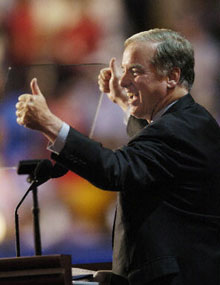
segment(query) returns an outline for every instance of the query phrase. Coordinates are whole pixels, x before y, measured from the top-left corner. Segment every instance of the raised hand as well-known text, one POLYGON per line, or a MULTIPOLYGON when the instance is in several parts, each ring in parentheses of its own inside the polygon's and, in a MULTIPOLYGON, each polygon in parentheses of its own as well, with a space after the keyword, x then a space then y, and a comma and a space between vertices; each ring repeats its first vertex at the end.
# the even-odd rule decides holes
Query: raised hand
POLYGON ((99 75, 98 78, 98 82, 100 91, 107 94, 108 98, 113 102, 118 104, 124 111, 127 110, 128 106, 128 99, 123 89, 120 85, 119 80, 120 82, 120 73, 116 65, 116 60, 117 59, 113 58, 110 60, 109 67, 101 70, 99 75))
POLYGON ((33 78, 30 84, 32 94, 23 94, 19 96, 18 101, 16 105, 16 109, 17 123, 31 129, 41 131, 45 135, 52 141, 54 141, 62 125, 62 121, 53 114, 48 107, 46 100, 39 87, 36 78, 33 78))

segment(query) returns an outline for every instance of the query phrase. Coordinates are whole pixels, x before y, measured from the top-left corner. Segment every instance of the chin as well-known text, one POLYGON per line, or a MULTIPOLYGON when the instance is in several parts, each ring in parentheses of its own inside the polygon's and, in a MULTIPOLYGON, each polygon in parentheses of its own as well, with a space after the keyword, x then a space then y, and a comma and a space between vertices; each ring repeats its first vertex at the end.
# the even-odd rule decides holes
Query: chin
POLYGON ((139 111, 138 113, 138 110, 130 110, 130 115, 131 115, 138 119, 146 119, 146 115, 145 117, 144 114, 139 111))

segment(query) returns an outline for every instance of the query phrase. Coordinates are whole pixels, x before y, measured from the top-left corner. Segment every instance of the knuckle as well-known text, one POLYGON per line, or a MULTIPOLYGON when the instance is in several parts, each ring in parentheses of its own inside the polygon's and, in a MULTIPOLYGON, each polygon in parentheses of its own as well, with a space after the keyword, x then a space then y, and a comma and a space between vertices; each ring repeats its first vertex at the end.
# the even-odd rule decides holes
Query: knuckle
POLYGON ((108 68, 104 69, 103 68, 103 72, 102 70, 101 74, 105 79, 105 77, 109 77, 111 74, 111 70, 108 68))
POLYGON ((101 68, 101 73, 104 73, 110 69, 107 67, 102 69, 101 68))

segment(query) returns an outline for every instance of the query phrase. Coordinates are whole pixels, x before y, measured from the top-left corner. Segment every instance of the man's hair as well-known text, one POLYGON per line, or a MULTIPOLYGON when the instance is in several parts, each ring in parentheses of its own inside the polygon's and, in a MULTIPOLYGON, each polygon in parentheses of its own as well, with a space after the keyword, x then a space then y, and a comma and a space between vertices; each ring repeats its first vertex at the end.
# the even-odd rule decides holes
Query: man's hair
POLYGON ((181 71, 179 84, 190 90, 193 84, 195 75, 194 72, 194 52, 192 44, 184 37, 178 33, 169 29, 153 29, 138 33, 132 36, 125 41, 125 47, 134 42, 148 42, 157 43, 156 51, 154 56, 152 59, 152 63, 157 70, 158 74, 165 75, 169 74, 173 69, 173 68, 178 67, 181 71))

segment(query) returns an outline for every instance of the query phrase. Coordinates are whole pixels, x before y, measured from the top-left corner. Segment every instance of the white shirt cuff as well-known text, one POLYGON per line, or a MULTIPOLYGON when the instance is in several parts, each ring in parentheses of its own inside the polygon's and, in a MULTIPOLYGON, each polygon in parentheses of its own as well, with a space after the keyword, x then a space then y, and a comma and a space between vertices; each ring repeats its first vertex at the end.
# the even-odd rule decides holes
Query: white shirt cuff
POLYGON ((63 122, 62 126, 54 143, 49 143, 47 147, 47 151, 48 150, 57 154, 59 154, 63 148, 65 144, 67 136, 69 132, 70 126, 64 122, 63 122))

